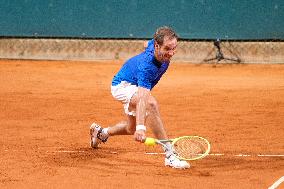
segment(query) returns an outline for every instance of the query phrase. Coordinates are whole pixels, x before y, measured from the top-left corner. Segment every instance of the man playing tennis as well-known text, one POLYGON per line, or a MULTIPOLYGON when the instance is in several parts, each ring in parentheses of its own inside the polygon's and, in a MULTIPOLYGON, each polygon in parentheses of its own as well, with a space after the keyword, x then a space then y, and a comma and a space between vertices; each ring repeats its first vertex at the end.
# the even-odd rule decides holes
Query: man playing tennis
MULTIPOLYGON (((148 126, 150 126, 154 134, 157 139, 168 139, 167 135, 162 122, 157 101, 151 94, 151 91, 158 82, 162 76, 167 70, 172 57, 176 52, 178 36, 172 28, 165 26, 157 29, 153 39, 149 41, 147 47, 144 52, 128 60, 114 77, 112 81, 111 92, 114 98, 122 103, 128 120, 121 122, 112 127, 104 128, 95 123, 92 124, 90 128, 91 142, 91 148, 97 148, 99 143, 106 142, 109 136, 120 135, 134 135, 134 139, 139 142, 143 142, 146 138, 146 128, 145 124, 147 119, 148 126)), ((170 142, 166 144, 168 148, 164 148, 165 154, 165 165, 175 168, 189 168, 190 166, 187 162, 176 158, 170 142)))

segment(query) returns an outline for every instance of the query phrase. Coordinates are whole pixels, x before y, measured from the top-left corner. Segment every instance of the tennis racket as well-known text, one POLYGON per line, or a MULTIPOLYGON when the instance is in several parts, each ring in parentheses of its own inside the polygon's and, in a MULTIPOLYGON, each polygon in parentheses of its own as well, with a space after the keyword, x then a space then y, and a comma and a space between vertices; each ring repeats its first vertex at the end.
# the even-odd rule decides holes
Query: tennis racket
POLYGON ((210 151, 210 144, 207 139, 204 138, 199 136, 184 136, 173 139, 163 140, 153 139, 155 138, 146 138, 144 143, 149 146, 152 146, 156 144, 160 144, 166 148, 168 148, 165 143, 167 142, 171 142, 173 151, 175 152, 175 155, 178 159, 183 160, 196 160, 201 159, 208 155, 210 151))

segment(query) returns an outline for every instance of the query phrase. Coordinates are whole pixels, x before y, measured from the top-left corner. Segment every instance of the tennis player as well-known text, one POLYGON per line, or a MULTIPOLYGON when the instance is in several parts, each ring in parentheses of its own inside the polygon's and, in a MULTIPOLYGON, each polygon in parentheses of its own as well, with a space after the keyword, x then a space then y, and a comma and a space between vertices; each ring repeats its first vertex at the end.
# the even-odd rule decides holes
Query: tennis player
MULTIPOLYGON (((172 28, 164 26, 157 29, 153 39, 149 41, 145 51, 140 54, 129 59, 114 77, 112 81, 111 92, 114 98, 123 104, 124 109, 126 116, 126 120, 107 128, 102 128, 99 124, 93 123, 90 128, 91 142, 91 148, 97 148, 101 142, 106 142, 109 136, 120 135, 134 135, 134 139, 139 142, 143 142, 146 137, 146 128, 148 127, 152 128, 153 133, 157 139, 169 139, 163 125, 157 100, 151 95, 151 91, 163 75, 167 70, 171 59, 176 52, 178 36, 172 28), (146 126, 146 119, 147 121, 147 127, 146 126)), ((165 165, 170 167, 183 169, 191 167, 186 161, 179 160, 175 155, 170 143, 166 143, 168 148, 164 148, 165 154, 165 165)))

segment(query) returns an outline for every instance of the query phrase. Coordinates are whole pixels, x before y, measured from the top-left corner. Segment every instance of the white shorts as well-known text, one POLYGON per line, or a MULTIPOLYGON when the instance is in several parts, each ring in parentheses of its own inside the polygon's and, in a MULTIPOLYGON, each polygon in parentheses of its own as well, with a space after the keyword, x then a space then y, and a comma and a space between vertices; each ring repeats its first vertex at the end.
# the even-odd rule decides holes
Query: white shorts
POLYGON ((138 90, 138 88, 136 85, 132 85, 132 84, 125 81, 122 81, 121 83, 115 86, 111 86, 111 92, 114 98, 122 103, 124 108, 125 113, 132 116, 136 116, 136 110, 129 111, 129 107, 130 101, 134 94, 136 94, 138 90))

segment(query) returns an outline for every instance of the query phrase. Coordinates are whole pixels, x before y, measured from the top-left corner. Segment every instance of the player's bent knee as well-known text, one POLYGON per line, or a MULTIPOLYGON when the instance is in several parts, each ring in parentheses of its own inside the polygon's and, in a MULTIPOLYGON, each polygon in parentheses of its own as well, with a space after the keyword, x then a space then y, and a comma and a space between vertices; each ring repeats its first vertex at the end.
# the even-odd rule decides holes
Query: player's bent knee
POLYGON ((158 105, 158 103, 154 97, 153 97, 149 99, 148 106, 148 110, 151 112, 157 112, 159 108, 158 105))
POLYGON ((127 129, 126 129, 128 134, 131 135, 133 135, 135 133, 136 129, 133 127, 127 127, 127 129))

